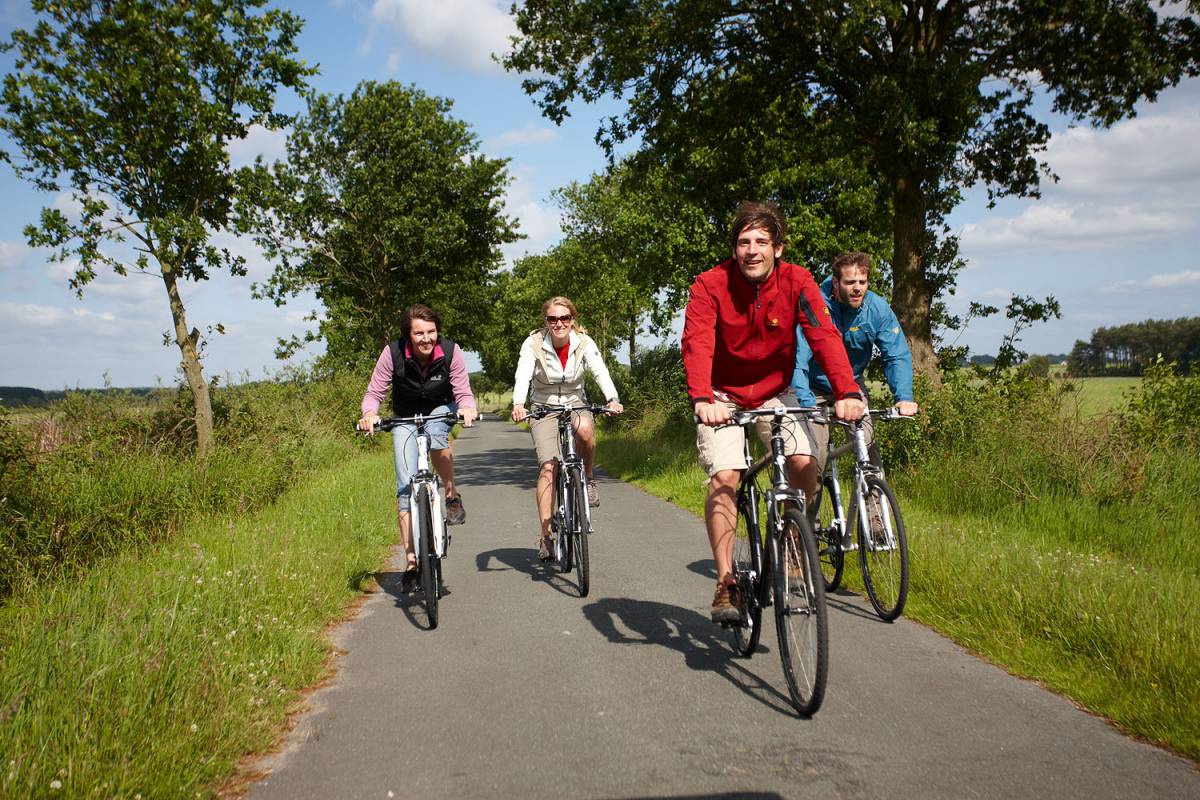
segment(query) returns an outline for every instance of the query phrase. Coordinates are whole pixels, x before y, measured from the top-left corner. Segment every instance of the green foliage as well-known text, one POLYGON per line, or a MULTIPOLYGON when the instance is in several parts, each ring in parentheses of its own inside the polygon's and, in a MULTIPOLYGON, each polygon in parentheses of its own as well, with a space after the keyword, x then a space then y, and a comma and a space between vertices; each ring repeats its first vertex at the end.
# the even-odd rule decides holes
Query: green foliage
POLYGON ((1069 5, 967 0, 934 4, 855 2, 776 3, 768 0, 614 3, 603 0, 526 0, 516 12, 519 37, 504 64, 527 75, 522 83, 550 119, 562 121, 572 101, 627 97, 628 113, 606 117, 596 136, 611 154, 621 142, 639 141, 638 163, 666 166, 676 185, 717 220, 729 214, 729 186, 749 197, 781 199, 799 231, 819 230, 820 247, 864 231, 865 249, 880 254, 880 240, 890 238, 895 308, 911 343, 918 372, 933 372, 932 323, 938 317, 937 295, 953 288, 953 273, 963 264, 943 222, 966 186, 982 182, 991 196, 1037 196, 1050 129, 1032 114, 1038 95, 1049 93, 1054 111, 1105 126, 1134 113, 1136 104, 1200 70, 1200 26, 1193 17, 1158 15, 1149 0, 1114 3, 1090 0, 1069 5))
POLYGON ((1177 373, 1177 364, 1160 361, 1146 369, 1142 381, 1128 393, 1126 405, 1120 416, 1120 427, 1142 446, 1182 445, 1200 449, 1200 374, 1185 376, 1177 373))
POLYGON ((289 120, 273 110, 278 88, 300 89, 313 70, 292 57, 302 22, 291 13, 276 9, 258 13, 267 0, 204 0, 188 3, 124 0, 115 3, 92 0, 33 0, 38 23, 32 30, 15 30, 5 49, 15 54, 14 70, 4 77, 0 128, 20 150, 16 160, 8 153, 0 154, 19 174, 46 192, 68 189, 80 210, 77 219, 56 208, 43 209, 39 223, 24 229, 30 246, 51 248, 53 260, 77 265, 69 284, 79 295, 103 265, 124 276, 130 270, 150 272, 152 258, 164 283, 185 371, 195 396, 200 452, 208 448, 212 418, 199 360, 199 331, 189 328, 177 285, 179 279, 203 280, 217 267, 245 275, 244 259, 209 243, 211 233, 230 228, 230 210, 239 188, 239 174, 231 169, 226 146, 246 136, 252 124, 279 129, 289 120), (121 249, 111 250, 105 245, 125 243, 129 237, 137 254, 131 265, 121 249))
POLYGON ((663 344, 639 353, 628 373, 622 373, 618 386, 626 412, 620 417, 623 427, 638 426, 648 430, 662 429, 674 420, 691 421, 692 409, 687 395, 686 382, 679 346, 674 344, 663 344))
POLYGON ((358 367, 364 358, 374 359, 385 342, 398 334, 399 316, 405 307, 420 301, 441 313, 445 332, 469 350, 485 345, 481 323, 491 315, 488 285, 501 260, 499 246, 518 239, 512 220, 503 214, 503 192, 509 180, 505 161, 480 155, 477 138, 464 123, 450 116, 451 102, 395 83, 364 82, 348 97, 313 94, 308 99, 308 110, 289 134, 287 161, 256 168, 257 186, 241 209, 243 226, 251 229, 277 267, 268 283, 258 289, 279 304, 310 288, 325 305, 325 316, 305 338, 282 343, 281 352, 289 352, 307 341, 326 340, 326 363, 338 367, 358 367))
POLYGON ((1068 358, 1068 373, 1074 377, 1109 375, 1139 375, 1149 366, 1163 361, 1174 362, 1183 374, 1191 374, 1194 364, 1200 361, 1200 316, 1170 320, 1150 320, 1119 326, 1097 328, 1087 342, 1077 340, 1068 358))
POLYGON ((116 394, 72 393, 37 416, 18 423, 11 415, 0 417, 0 598, 29 583, 80 571, 97 560, 169 537, 182 520, 204 513, 253 508, 269 502, 307 471, 353 452, 354 444, 345 427, 361 396, 361 377, 355 376, 329 381, 291 381, 240 386, 215 392, 216 448, 206 461, 193 461, 191 401, 185 390, 142 402, 116 394), (343 409, 346 414, 331 414, 330 409, 343 409))

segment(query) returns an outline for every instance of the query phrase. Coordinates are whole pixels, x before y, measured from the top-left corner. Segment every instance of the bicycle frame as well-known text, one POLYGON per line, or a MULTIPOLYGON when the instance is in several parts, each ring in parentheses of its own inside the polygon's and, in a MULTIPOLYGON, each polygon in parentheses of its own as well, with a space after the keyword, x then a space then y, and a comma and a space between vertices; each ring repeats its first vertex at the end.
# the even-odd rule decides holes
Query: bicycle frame
MULTIPOLYGON (((871 461, 864 427, 861 419, 852 421, 834 420, 846 429, 850 441, 835 448, 830 437, 826 472, 831 480, 827 484, 833 495, 832 500, 834 513, 833 523, 841 537, 843 552, 855 551, 859 545, 847 535, 850 530, 849 521, 856 517, 865 530, 869 524, 865 504, 858 501, 867 495, 867 479, 871 474, 883 478, 883 468, 871 461), (840 482, 838 478, 838 459, 850 451, 854 451, 853 486, 848 513, 844 513, 840 482)), ((871 550, 885 550, 894 549, 896 542, 890 518, 884 520, 886 540, 883 544, 872 542, 871 550)), ((878 411, 867 409, 866 414, 875 414, 884 419, 894 418, 890 411, 878 411)))
POLYGON ((414 547, 414 551, 419 559, 421 555, 421 541, 416 532, 421 530, 420 490, 424 487, 428 488, 431 499, 431 526, 434 542, 434 553, 439 559, 445 556, 447 535, 444 523, 442 508, 440 480, 435 471, 431 469, 430 452, 430 444, 431 438, 425 428, 426 420, 416 422, 417 450, 418 454, 416 471, 410 480, 409 509, 414 547))

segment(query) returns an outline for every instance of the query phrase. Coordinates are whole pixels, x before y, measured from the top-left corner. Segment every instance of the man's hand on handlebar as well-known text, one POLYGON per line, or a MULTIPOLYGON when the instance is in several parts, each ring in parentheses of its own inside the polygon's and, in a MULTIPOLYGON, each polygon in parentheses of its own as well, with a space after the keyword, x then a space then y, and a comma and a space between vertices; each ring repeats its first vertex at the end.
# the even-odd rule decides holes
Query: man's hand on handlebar
POLYGON ((381 416, 377 413, 373 413, 362 416, 356 426, 359 431, 365 432, 372 436, 375 434, 375 426, 381 421, 381 416))
POLYGON ((902 416, 914 416, 919 412, 919 407, 917 403, 912 401, 899 401, 894 406, 897 413, 902 416))
POLYGON ((728 423, 733 419, 730 410, 724 403, 714 403, 699 401, 694 404, 694 412, 700 423, 714 427, 728 423))
POLYGON ((835 416, 841 419, 849 421, 857 420, 862 418, 866 409, 866 405, 861 399, 855 398, 844 398, 835 402, 834 409, 835 416))

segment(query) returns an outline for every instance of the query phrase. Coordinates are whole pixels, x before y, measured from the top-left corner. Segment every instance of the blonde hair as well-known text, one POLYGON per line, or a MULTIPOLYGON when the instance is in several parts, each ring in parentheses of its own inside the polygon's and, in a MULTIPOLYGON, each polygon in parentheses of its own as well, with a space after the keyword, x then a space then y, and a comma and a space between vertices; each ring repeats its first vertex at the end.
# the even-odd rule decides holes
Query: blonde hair
POLYGON ((542 307, 542 312, 543 318, 549 313, 549 309, 553 306, 562 306, 568 309, 572 317, 572 329, 578 333, 586 333, 586 329, 580 324, 578 313, 574 303, 568 298, 564 296, 554 296, 545 301, 542 307))

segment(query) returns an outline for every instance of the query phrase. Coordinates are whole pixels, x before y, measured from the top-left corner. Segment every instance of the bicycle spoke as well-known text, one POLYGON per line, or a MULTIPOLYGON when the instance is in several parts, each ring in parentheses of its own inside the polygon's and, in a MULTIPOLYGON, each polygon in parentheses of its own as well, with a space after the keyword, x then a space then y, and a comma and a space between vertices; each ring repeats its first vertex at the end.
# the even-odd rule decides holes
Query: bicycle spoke
POLYGON ((818 710, 823 700, 828 669, 828 637, 823 578, 820 571, 814 538, 803 516, 794 509, 784 514, 780 539, 773 544, 776 560, 773 566, 775 612, 780 653, 792 703, 801 714, 810 715, 818 710))
POLYGON ((902 613, 907 597, 909 574, 908 555, 905 528, 895 497, 885 480, 877 476, 868 476, 866 480, 867 493, 864 497, 864 512, 858 520, 859 561, 867 596, 879 616, 886 621, 894 620, 902 613))

